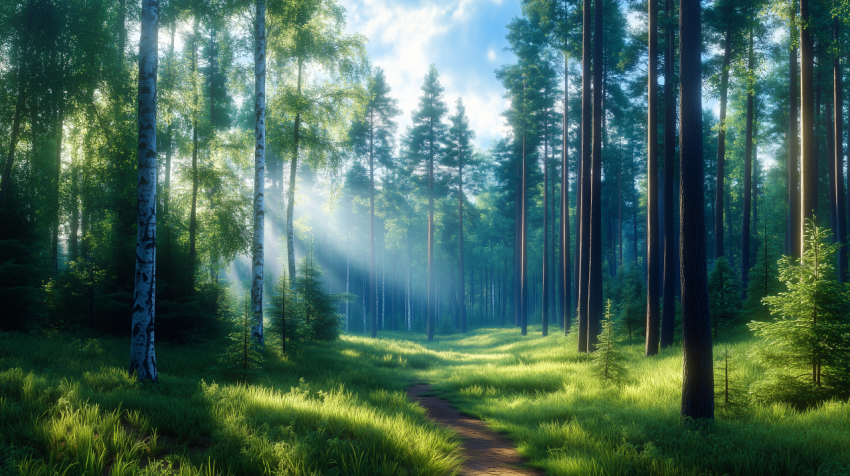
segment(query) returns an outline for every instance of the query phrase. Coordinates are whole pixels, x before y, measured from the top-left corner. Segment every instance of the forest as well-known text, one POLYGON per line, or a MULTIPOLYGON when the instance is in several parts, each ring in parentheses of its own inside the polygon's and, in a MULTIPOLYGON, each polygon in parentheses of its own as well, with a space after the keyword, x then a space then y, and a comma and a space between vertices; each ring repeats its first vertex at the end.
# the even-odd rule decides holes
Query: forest
POLYGON ((0 475, 850 475, 850 275, 847 249, 850 206, 850 3, 844 0, 4 0, 0 10, 0 475), (397 14, 403 6, 456 19, 477 15, 504 50, 488 50, 489 69, 466 57, 460 39, 452 62, 410 65, 377 58, 381 34, 417 38, 429 17, 397 14), (482 105, 478 73, 497 84, 498 94, 482 105), (382 15, 400 32, 356 28, 382 15), (506 5, 514 10, 506 23, 486 14, 506 5))

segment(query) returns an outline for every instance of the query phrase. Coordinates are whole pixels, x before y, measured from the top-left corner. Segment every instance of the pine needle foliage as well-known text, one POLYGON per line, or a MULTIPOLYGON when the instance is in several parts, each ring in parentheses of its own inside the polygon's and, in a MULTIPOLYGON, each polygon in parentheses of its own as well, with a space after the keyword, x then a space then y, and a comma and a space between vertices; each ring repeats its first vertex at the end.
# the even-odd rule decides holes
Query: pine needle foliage
POLYGON ((768 402, 786 402, 798 407, 807 407, 831 398, 850 398, 850 320, 847 315, 850 310, 850 289, 847 284, 837 282, 832 264, 839 245, 830 243, 829 230, 818 226, 810 219, 805 228, 805 249, 802 259, 798 261, 786 256, 779 261, 779 276, 789 290, 764 299, 775 319, 768 322, 752 322, 748 325, 763 342, 752 351, 753 358, 768 368, 765 380, 754 385, 753 392, 760 400, 768 402))
POLYGON ((339 338, 341 327, 341 316, 338 312, 339 304, 350 298, 344 293, 333 294, 325 292, 321 278, 323 274, 321 268, 314 258, 313 247, 311 243, 310 253, 299 262, 298 269, 299 274, 296 280, 296 290, 300 308, 303 313, 304 327, 303 338, 318 341, 332 341, 339 338))
POLYGON ((778 278, 778 270, 776 264, 779 258, 779 253, 775 252, 776 247, 771 244, 766 229, 761 235, 756 262, 750 270, 746 296, 743 307, 743 315, 749 320, 765 321, 771 318, 770 311, 763 299, 765 297, 776 294, 784 290, 784 287, 778 278))
POLYGON ((263 355, 254 344, 251 334, 252 317, 250 295, 246 293, 240 302, 241 313, 234 324, 234 330, 229 336, 229 344, 219 359, 219 370, 223 373, 243 382, 260 375, 262 366, 263 355))
POLYGON ((286 268, 284 268, 283 273, 274 286, 274 293, 270 295, 270 308, 267 315, 269 320, 268 335, 282 353, 294 353, 298 352, 303 341, 305 329, 303 315, 303 301, 298 299, 296 291, 291 287, 286 268))
POLYGON ((736 275, 729 263, 724 257, 718 257, 715 262, 713 269, 709 276, 709 301, 713 331, 713 338, 717 339, 718 329, 728 329, 736 324, 740 315, 741 304, 740 295, 740 286, 736 275))
POLYGON ((602 322, 602 331, 599 337, 599 343, 596 350, 591 354, 591 366, 596 376, 602 380, 607 381, 620 382, 627 377, 627 370, 624 364, 626 359, 619 347, 616 337, 616 332, 612 318, 612 306, 610 298, 607 302, 605 316, 602 322))

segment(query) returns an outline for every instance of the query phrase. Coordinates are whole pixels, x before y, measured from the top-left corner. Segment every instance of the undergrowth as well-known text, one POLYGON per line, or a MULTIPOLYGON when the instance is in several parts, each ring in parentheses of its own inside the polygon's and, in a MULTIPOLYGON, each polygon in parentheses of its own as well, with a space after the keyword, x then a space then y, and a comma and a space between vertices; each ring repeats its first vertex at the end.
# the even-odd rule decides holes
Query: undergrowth
POLYGON ((0 474, 94 474, 254 475, 267 474, 320 475, 455 475, 460 467, 459 441, 450 431, 427 421, 421 408, 408 402, 403 389, 412 382, 427 382, 463 412, 485 419, 492 428, 508 434, 531 464, 551 475, 833 475, 850 474, 850 402, 832 401, 804 411, 780 404, 766 405, 748 397, 750 387, 764 377, 764 369, 746 357, 755 340, 744 330, 717 346, 716 383, 725 389, 726 347, 728 343, 729 404, 724 392, 718 392, 717 420, 709 425, 682 421, 679 415, 682 376, 680 347, 675 346, 650 359, 643 356, 643 342, 638 340, 620 343, 629 377, 615 385, 600 381, 592 372, 587 356, 576 353, 574 337, 559 335, 541 336, 533 326, 525 338, 515 329, 481 329, 462 335, 436 336, 432 344, 413 332, 386 332, 378 339, 347 335, 336 342, 306 345, 294 356, 281 356, 268 348, 261 378, 246 385, 222 379, 212 368, 218 346, 213 343, 157 347, 161 383, 142 385, 126 376, 127 339, 99 339, 7 333, 0 335, 0 474))

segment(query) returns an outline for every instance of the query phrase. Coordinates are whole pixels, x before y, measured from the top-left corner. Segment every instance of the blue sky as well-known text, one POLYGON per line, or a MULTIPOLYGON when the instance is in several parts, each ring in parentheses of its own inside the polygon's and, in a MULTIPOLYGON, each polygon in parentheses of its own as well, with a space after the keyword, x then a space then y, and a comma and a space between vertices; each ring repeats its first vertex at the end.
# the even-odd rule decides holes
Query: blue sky
POLYGON ((340 0, 348 15, 347 30, 365 35, 370 40, 367 46, 373 65, 384 69, 392 92, 403 112, 398 120, 400 133, 410 124, 410 114, 417 104, 423 79, 430 64, 436 64, 445 93, 445 99, 452 113, 457 97, 463 98, 478 147, 487 148, 491 140, 502 136, 505 130, 503 118, 499 114, 508 106, 503 96, 504 90, 495 77, 494 70, 501 65, 515 61, 513 55, 504 51, 506 26, 513 17, 522 14, 519 0, 340 0))

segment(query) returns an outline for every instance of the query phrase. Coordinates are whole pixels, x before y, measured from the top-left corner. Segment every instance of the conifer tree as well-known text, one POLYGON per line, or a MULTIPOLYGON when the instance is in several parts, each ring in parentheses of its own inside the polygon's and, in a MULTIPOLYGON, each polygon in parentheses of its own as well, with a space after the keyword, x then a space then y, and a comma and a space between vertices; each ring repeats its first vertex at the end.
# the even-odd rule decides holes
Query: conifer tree
POLYGON ((255 343, 252 334, 253 313, 251 307, 251 300, 249 294, 242 298, 239 307, 238 316, 233 323, 235 329, 229 336, 230 343, 219 360, 219 370, 228 375, 233 376, 242 381, 255 377, 259 374, 262 364, 263 357, 255 343))
POLYGON ((759 338, 765 339, 762 344, 753 349, 753 357, 768 368, 766 379, 755 386, 754 392, 762 401, 781 401, 804 407, 831 397, 846 398, 850 395, 850 320, 847 315, 850 310, 850 289, 847 284, 838 282, 835 277, 834 258, 839 245, 829 242, 829 231, 816 225, 816 220, 807 220, 802 259, 797 261, 787 255, 781 259, 779 265, 780 280, 786 283, 788 290, 764 299, 775 318, 768 322, 751 322, 749 326, 759 338))
POLYGON ((735 274, 725 257, 719 257, 715 262, 714 267, 708 278, 709 296, 709 303, 713 328, 713 338, 717 339, 718 327, 729 328, 734 324, 740 313, 740 287, 735 274))
POLYGON ((426 314, 427 336, 429 341, 433 339, 435 319, 435 308, 434 237, 434 190, 435 168, 445 152, 446 124, 442 121, 448 110, 443 98, 443 89, 439 81, 439 74, 435 66, 431 65, 421 88, 423 94, 420 98, 418 107, 412 114, 413 125, 409 133, 407 148, 414 166, 424 168, 427 184, 428 213, 427 262, 427 291, 426 314))
POLYGON ((591 354, 592 368, 597 377, 605 381, 620 382, 626 378, 628 372, 624 364, 625 357, 619 347, 613 320, 611 301, 609 299, 606 305, 605 315, 601 325, 601 331, 595 351, 591 354))

